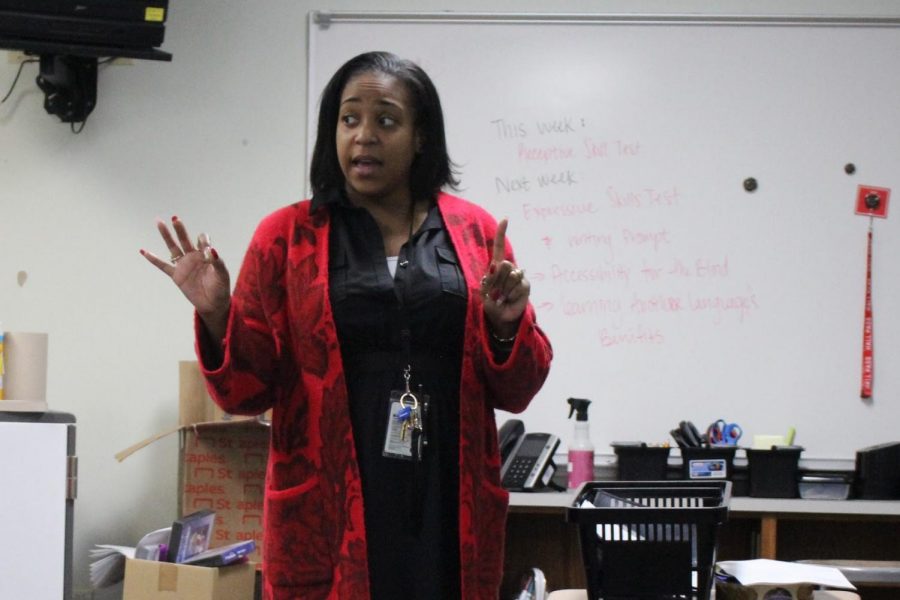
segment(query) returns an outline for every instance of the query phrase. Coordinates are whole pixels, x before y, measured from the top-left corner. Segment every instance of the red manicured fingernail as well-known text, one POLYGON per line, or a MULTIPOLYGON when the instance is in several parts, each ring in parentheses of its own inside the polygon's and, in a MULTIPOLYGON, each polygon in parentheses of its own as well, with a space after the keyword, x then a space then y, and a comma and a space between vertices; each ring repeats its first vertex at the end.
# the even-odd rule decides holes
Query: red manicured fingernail
POLYGON ((211 252, 214 259, 217 260, 219 259, 219 256, 217 252, 214 248, 210 248, 211 252))
POLYGON ((171 222, 174 222, 178 220, 178 217, 176 216, 172 216, 171 220, 173 221, 171 222))
POLYGON ((500 296, 501 292, 497 289, 491 291, 490 296, 492 300, 497 301, 500 296))
POLYGON ((496 265, 492 263, 489 270, 490 274, 494 274, 496 270, 496 265))

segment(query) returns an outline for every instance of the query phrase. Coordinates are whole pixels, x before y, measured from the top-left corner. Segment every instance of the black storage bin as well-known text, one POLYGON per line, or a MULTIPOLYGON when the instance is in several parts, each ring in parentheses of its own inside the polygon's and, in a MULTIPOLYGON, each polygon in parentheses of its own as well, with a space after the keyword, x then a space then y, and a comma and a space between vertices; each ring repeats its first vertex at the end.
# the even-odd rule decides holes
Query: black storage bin
POLYGON ((727 519, 731 487, 728 481, 674 481, 637 482, 603 481, 586 482, 577 490, 575 500, 567 511, 567 521, 578 525, 589 600, 620 600, 676 598, 687 600, 708 600, 712 588, 718 530, 727 519))
POLYGON ((743 497, 749 495, 749 475, 746 466, 742 467, 735 465, 733 470, 730 474, 728 478, 732 483, 732 497, 743 497))
POLYGON ((667 479, 668 461, 670 447, 649 446, 645 443, 615 443, 611 444, 617 457, 617 479, 621 481, 636 481, 663 480, 667 479))
POLYGON ((681 447, 682 465, 682 475, 684 479, 699 480, 707 480, 730 479, 734 470, 734 458, 737 450, 737 446, 711 446, 707 447, 681 447))
POLYGON ((890 442, 867 447, 857 451, 854 492, 856 497, 864 499, 900 499, 900 442, 890 442))
POLYGON ((770 449, 746 449, 750 481, 750 497, 787 498, 795 498, 799 496, 798 481, 798 469, 799 461, 803 448, 798 446, 774 446, 770 449))

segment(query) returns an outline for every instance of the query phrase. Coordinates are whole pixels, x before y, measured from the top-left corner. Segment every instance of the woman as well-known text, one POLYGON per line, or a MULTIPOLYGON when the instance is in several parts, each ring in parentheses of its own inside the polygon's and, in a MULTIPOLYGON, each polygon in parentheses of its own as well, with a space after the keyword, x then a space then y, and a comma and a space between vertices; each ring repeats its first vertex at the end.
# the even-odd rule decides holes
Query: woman
POLYGON ((502 574, 507 493, 501 489, 494 409, 522 412, 545 380, 552 352, 528 301, 530 285, 505 242, 506 221, 497 224, 484 210, 440 190, 456 184, 446 147, 441 106, 433 83, 417 65, 387 53, 367 53, 351 59, 338 70, 323 92, 311 173, 314 198, 280 209, 262 221, 254 235, 232 295, 225 266, 202 233, 195 247, 182 221, 173 217, 174 236, 162 221, 158 228, 172 256, 170 263, 142 250, 144 257, 172 278, 194 306, 198 355, 212 395, 222 408, 234 414, 256 414, 274 408, 267 480, 263 568, 266 599, 497 598, 502 574))

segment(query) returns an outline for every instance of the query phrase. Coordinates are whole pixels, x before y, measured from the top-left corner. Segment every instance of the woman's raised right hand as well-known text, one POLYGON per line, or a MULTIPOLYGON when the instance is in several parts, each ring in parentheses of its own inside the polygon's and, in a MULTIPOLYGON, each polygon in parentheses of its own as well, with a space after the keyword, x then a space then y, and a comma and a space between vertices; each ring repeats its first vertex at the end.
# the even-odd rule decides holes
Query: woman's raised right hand
POLYGON ((196 247, 193 243, 183 222, 177 217, 172 217, 173 235, 166 223, 161 220, 157 220, 157 227, 164 242, 170 253, 171 260, 167 261, 146 250, 139 250, 142 256, 164 273, 168 275, 194 307, 214 339, 220 340, 224 337, 230 305, 230 278, 226 266, 210 243, 208 236, 202 232, 198 237, 196 247))

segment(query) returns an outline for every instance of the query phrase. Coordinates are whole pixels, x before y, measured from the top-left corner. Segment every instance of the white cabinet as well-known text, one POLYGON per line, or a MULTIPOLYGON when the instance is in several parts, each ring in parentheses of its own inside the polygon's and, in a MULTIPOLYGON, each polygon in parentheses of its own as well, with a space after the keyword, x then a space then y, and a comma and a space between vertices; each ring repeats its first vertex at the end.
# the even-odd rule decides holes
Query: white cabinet
POLYGON ((72 592, 72 524, 75 490, 75 420, 72 415, 54 412, 38 413, 3 412, 0 400, 0 537, 0 599, 70 600, 72 592))

